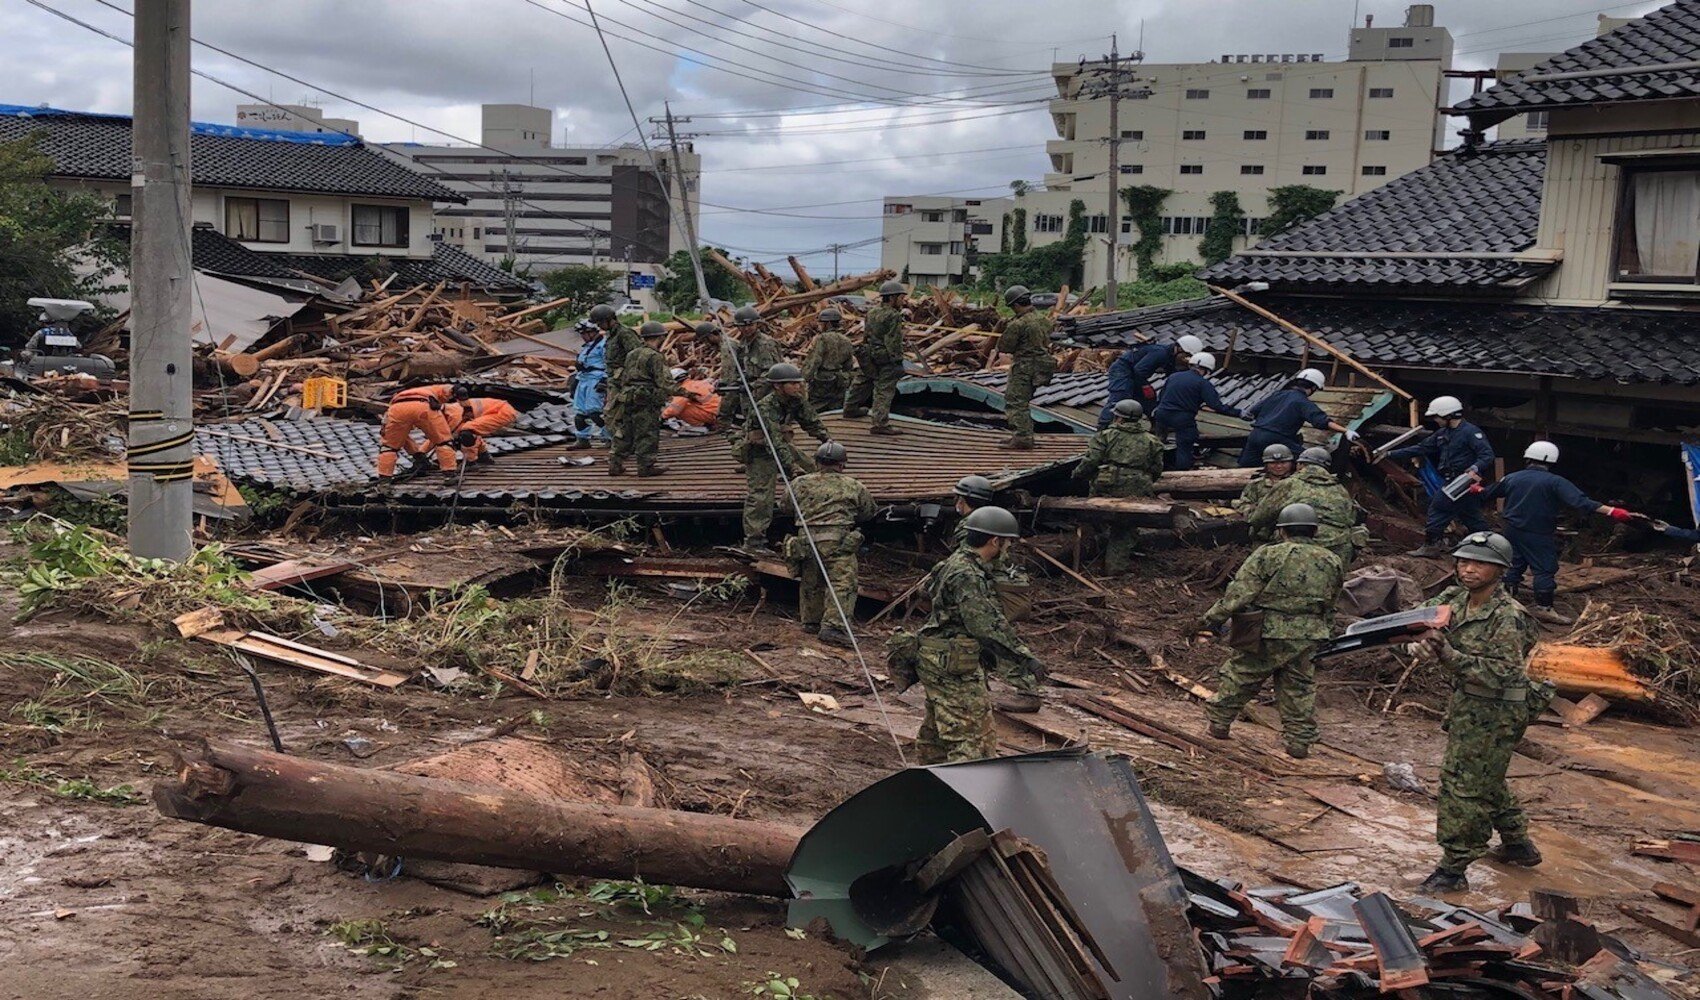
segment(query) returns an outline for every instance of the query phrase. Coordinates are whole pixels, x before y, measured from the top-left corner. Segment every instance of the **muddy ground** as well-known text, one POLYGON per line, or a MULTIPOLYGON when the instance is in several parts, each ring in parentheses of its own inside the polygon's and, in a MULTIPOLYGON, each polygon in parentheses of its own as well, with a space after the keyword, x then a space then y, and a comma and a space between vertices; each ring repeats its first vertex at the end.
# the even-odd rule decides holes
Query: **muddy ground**
MULTIPOLYGON (((799 995, 837 998, 922 996, 875 955, 861 956, 813 934, 787 933, 777 901, 573 880, 504 897, 476 897, 409 878, 345 871, 306 847, 159 818, 145 798, 179 741, 206 734, 263 746, 268 740, 247 680, 225 656, 126 612, 47 612, 17 623, 18 593, 9 585, 0 596, 0 650, 36 655, 0 666, 0 729, 5 775, 0 798, 0 998, 545 997, 664 998, 758 996, 769 977, 796 978, 799 995), (125 667, 136 683, 77 696, 54 665, 81 656, 125 667)), ((998 721, 1007 753, 1081 738, 1132 757, 1177 860, 1208 875, 1323 886, 1346 878, 1403 897, 1433 867, 1433 789, 1444 738, 1437 719, 1442 685, 1382 653, 1330 669, 1323 682, 1325 745, 1303 763, 1284 758, 1276 732, 1243 722, 1230 745, 1152 738, 1078 709, 1074 699, 1103 693, 1165 734, 1201 734, 1199 704, 1122 636, 1157 651, 1174 673, 1210 685, 1223 650, 1190 641, 1190 627, 1244 551, 1226 550, 1155 555, 1130 576, 1102 580, 1107 597, 1062 577, 1037 582, 1043 609, 1021 629, 1061 681, 1040 714, 998 721), (1381 774, 1384 762, 1411 762, 1426 792, 1396 792, 1381 774)), ((900 764, 853 657, 801 635, 784 595, 701 599, 681 615, 679 598, 642 582, 620 596, 616 627, 630 634, 679 637, 673 649, 720 650, 749 666, 684 693, 608 696, 595 683, 545 701, 479 681, 447 692, 412 683, 391 692, 272 665, 258 668, 289 752, 360 766, 387 766, 434 755, 498 731, 565 751, 583 773, 582 796, 616 792, 621 757, 637 750, 653 769, 663 801, 675 808, 805 824, 900 764), (799 691, 834 694, 838 712, 805 709, 799 691)), ((1630 855, 1636 840, 1700 830, 1700 741, 1695 734, 1614 710, 1584 729, 1534 726, 1512 772, 1548 862, 1535 872, 1478 865, 1469 902, 1492 907, 1545 885, 1580 894, 1590 915, 1652 955, 1682 961, 1681 946, 1623 917, 1616 903, 1648 906, 1675 920, 1648 892, 1655 881, 1694 882, 1691 869, 1630 855)), ((1587 596, 1698 620, 1700 591, 1671 579, 1675 561, 1647 556, 1641 578, 1587 596)), ((562 600, 588 615, 608 600, 603 580, 557 580, 562 600)), ((920 711, 883 686, 895 730, 912 733, 920 711)), ((1388 558, 1428 584, 1445 575, 1441 566, 1388 558)), ((891 559, 875 569, 899 589, 914 573, 891 559)), ((868 626, 872 652, 894 621, 868 626)))

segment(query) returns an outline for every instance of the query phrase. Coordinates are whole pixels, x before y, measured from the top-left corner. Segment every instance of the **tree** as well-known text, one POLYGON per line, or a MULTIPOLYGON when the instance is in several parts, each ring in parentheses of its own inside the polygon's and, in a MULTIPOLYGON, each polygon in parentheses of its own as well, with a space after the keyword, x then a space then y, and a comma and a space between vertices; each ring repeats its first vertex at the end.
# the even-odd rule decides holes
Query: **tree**
POLYGON ((1022 198, 1030 191, 1030 182, 1022 179, 1010 181, 1009 186, 1014 197, 1018 199, 1022 198))
POLYGON ((543 274, 539 279, 547 290, 550 299, 569 299, 562 311, 570 317, 585 314, 595 305, 607 302, 616 282, 623 281, 622 272, 600 265, 569 265, 543 274))
MULTIPOLYGON (((674 314, 691 311, 697 303, 698 294, 690 253, 682 249, 668 257, 664 265, 668 273, 659 280, 656 287, 656 294, 674 314)), ((738 279, 708 259, 711 248, 703 247, 701 251, 703 259, 704 279, 711 297, 728 301, 735 301, 746 296, 749 291, 738 279)), ((718 253, 737 264, 742 262, 723 249, 717 249, 718 253)))
POLYGON ((55 190, 45 182, 54 165, 32 138, 0 144, 0 343, 20 345, 35 329, 37 313, 26 304, 30 296, 89 299, 116 290, 110 280, 117 269, 127 266, 127 245, 104 224, 112 220, 112 206, 101 196, 55 190))
MULTIPOLYGON (((987 289, 997 290, 1018 284, 1037 290, 1057 289, 1066 284, 1079 288, 1087 226, 1084 202, 1075 198, 1070 204, 1064 238, 1054 243, 1005 253, 983 255, 980 262, 980 284, 987 289)), ((1012 214, 1020 217, 1024 211, 1017 208, 1012 214)), ((1012 247, 1019 241, 1012 238, 1012 247)))
POLYGON ((1200 242, 1200 256, 1206 266, 1219 263, 1232 255, 1235 237, 1240 233, 1245 215, 1236 194, 1231 191, 1218 191, 1209 196, 1213 211, 1206 233, 1200 242))
POLYGON ((1020 207, 1012 209, 1010 222, 1005 234, 1009 241, 1008 252, 1015 253, 1024 252, 1027 248, 1027 234, 1026 230, 1027 216, 1027 209, 1020 207))
POLYGON ((1289 185, 1272 188, 1268 195, 1269 214, 1260 230, 1262 236, 1272 236, 1284 232, 1329 210, 1334 206, 1341 192, 1322 189, 1306 185, 1289 185))
POLYGON ((1160 213, 1161 207, 1173 191, 1149 185, 1141 185, 1121 189, 1121 195, 1133 225, 1138 230, 1139 238, 1133 245, 1136 262, 1136 272, 1140 280, 1148 278, 1152 269, 1156 255, 1161 249, 1162 227, 1160 213))

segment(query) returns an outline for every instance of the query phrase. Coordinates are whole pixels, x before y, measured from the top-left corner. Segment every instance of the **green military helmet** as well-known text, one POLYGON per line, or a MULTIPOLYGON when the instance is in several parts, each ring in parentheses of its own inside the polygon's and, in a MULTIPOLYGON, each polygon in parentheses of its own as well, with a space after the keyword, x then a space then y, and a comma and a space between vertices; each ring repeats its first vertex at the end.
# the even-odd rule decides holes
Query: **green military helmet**
POLYGON ((612 322, 616 319, 617 314, 614 308, 607 304, 598 304, 590 310, 588 317, 591 321, 600 325, 612 322))
POLYGON ((1332 456, 1328 450, 1319 446, 1312 446, 1303 450, 1298 459, 1299 464, 1308 464, 1321 466, 1325 468, 1331 464, 1332 456))
POLYGON ((844 445, 836 441, 829 440, 820 444, 815 453, 815 458, 818 463, 824 465, 843 465, 847 460, 847 450, 844 445))
POLYGON ((1508 568, 1511 564, 1513 550, 1510 541, 1499 533, 1488 531, 1479 531, 1466 536, 1452 554, 1457 559, 1486 563, 1508 568))
POLYGON ((643 323, 639 330, 640 336, 646 339, 666 336, 667 331, 665 325, 658 321, 651 320, 643 323))
POLYGON ((900 281, 893 279, 883 282, 879 288, 879 296, 884 297, 900 296, 906 294, 906 288, 900 281))
POLYGON ((1030 302, 1030 289, 1022 285, 1014 285, 1005 290, 1004 297, 1006 305, 1013 306, 1030 302))
POLYGON ((1276 443, 1266 446, 1262 453, 1262 462, 1266 464, 1290 462, 1294 460, 1294 456, 1290 448, 1286 444, 1276 443))
POLYGON ((733 317, 735 325, 742 326, 748 326, 757 323, 760 319, 759 311, 754 306, 743 306, 736 310, 733 317))
POLYGON ((1004 508, 995 506, 983 506, 975 510, 966 517, 963 522, 967 530, 1001 538, 1020 538, 1019 525, 1014 515, 1004 508))
POLYGON ((1144 416, 1144 408, 1139 401, 1132 399, 1124 399, 1116 403, 1113 409, 1114 415, 1119 418, 1126 419, 1140 418, 1144 416))
POLYGON ((721 333, 721 329, 715 324, 711 322, 704 321, 695 325, 695 333, 700 337, 718 337, 721 333))
POLYGON ((837 324, 842 322, 842 314, 835 308, 822 309, 818 316, 819 322, 823 324, 837 324))
POLYGON ((956 496, 982 503, 989 503, 994 499, 995 491, 992 483, 987 477, 980 475, 969 475, 961 478, 953 488, 953 492, 956 496))
POLYGON ((804 381, 802 373, 798 367, 788 362, 782 362, 772 366, 765 375, 769 384, 798 383, 804 381))
POLYGON ((1306 527, 1317 528, 1319 523, 1317 512, 1312 505, 1305 503, 1295 503, 1284 506, 1277 517, 1276 528, 1306 527))

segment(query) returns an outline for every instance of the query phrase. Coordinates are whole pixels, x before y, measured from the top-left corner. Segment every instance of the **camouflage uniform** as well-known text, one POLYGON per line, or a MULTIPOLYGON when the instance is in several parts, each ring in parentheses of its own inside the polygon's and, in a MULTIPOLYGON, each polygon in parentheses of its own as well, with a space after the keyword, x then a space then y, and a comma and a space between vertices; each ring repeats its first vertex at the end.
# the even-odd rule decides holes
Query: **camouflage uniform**
POLYGON ((1290 750, 1304 752, 1320 737, 1315 721, 1315 669, 1311 657, 1318 645, 1331 635, 1334 605, 1342 586, 1345 568, 1329 550, 1303 539, 1273 542, 1256 550, 1241 566, 1223 597, 1205 613, 1204 624, 1213 628, 1240 612, 1263 612, 1262 642, 1256 650, 1234 650, 1219 670, 1218 690, 1206 707, 1207 718, 1217 726, 1229 726, 1267 680, 1273 676, 1285 742, 1290 750))
MULTIPOLYGON (((1095 434, 1074 473, 1074 478, 1091 480, 1091 496, 1118 497, 1151 496, 1154 481, 1162 472, 1164 448, 1161 441, 1149 432, 1146 418, 1136 417, 1131 419, 1121 419, 1095 434)), ((1105 531, 1105 568, 1110 573, 1124 572, 1129 568, 1137 534, 1111 525, 1105 531)))
POLYGON ((1468 610, 1468 590, 1455 585, 1428 602, 1427 606, 1450 605, 1453 615, 1438 659, 1451 676, 1454 685, 1444 724, 1448 736, 1441 769, 1436 825, 1437 841, 1443 851, 1442 868, 1457 875, 1486 853, 1493 832, 1498 829, 1502 843, 1508 846, 1529 842, 1526 817, 1505 780, 1512 754, 1530 720, 1532 697, 1544 708, 1543 693, 1532 688, 1525 665, 1537 639, 1537 626, 1522 606, 1500 587, 1481 609, 1468 610))
POLYGON ((778 451, 788 476, 813 470, 813 461, 796 450, 790 442, 793 424, 799 425, 823 442, 831 436, 806 397, 790 398, 780 393, 770 392, 756 404, 762 417, 761 422, 751 416, 742 434, 733 445, 734 459, 746 466, 747 490, 743 512, 745 544, 764 545, 773 516, 780 467, 774 463, 773 450, 778 451), (773 436, 776 449, 770 450, 761 432, 764 421, 768 433, 773 436))
POLYGON ((649 470, 655 463, 661 428, 661 411, 670 398, 675 388, 668 363, 654 348, 642 344, 625 356, 619 376, 614 380, 615 392, 621 404, 614 420, 610 422, 611 443, 608 467, 613 474, 622 474, 625 458, 633 458, 640 472, 649 470))
POLYGON ((1347 490, 1330 471, 1314 464, 1301 464, 1293 475, 1270 486, 1258 503, 1247 515, 1252 532, 1264 532, 1272 537, 1280 511, 1291 503, 1307 503, 1315 509, 1319 522, 1315 543, 1330 550, 1349 568, 1355 556, 1357 549, 1368 541, 1367 531, 1357 526, 1357 506, 1347 490))
MULTIPOLYGON (((1253 475, 1239 497, 1232 502, 1232 507, 1249 517, 1273 486, 1280 481, 1269 478, 1266 473, 1259 471, 1253 475)), ((1274 540, 1273 527, 1263 528, 1251 526, 1249 536, 1252 541, 1259 544, 1265 544, 1274 540)))
POLYGON ((869 311, 864 322, 863 341, 856 353, 858 368, 843 401, 844 416, 856 419, 870 414, 872 426, 879 427, 889 426, 889 414, 903 370, 903 317, 899 310, 883 303, 869 311))
POLYGON ((1036 308, 1007 322, 998 342, 998 351, 1014 356, 1005 388, 1005 417, 1015 440, 1025 442, 1033 441, 1034 427, 1030 406, 1035 387, 1047 383, 1055 368, 1055 362, 1049 351, 1052 322, 1050 316, 1036 308))
POLYGON ((604 424, 611 441, 615 430, 620 424, 622 399, 620 375, 629 355, 643 346, 642 338, 633 328, 617 323, 605 336, 603 355, 606 373, 605 385, 607 389, 603 405, 604 424))
POLYGON ((995 756, 996 748, 984 662, 1010 660, 1029 662, 1033 655, 1014 633, 997 598, 991 568, 973 552, 958 549, 934 571, 930 592, 932 612, 920 633, 918 674, 926 692, 925 716, 916 743, 922 763, 956 762, 995 756))
POLYGON ((826 587, 830 585, 846 615, 853 614, 857 593, 857 551, 863 537, 855 525, 872 517, 876 508, 871 495, 857 479, 840 471, 822 471, 804 475, 792 481, 791 494, 808 525, 826 572, 826 580, 800 528, 787 540, 785 554, 800 582, 800 615, 803 626, 814 629, 824 621, 840 626, 836 608, 827 606, 826 587))
POLYGON ((834 409, 842 406, 851 381, 851 366, 855 353, 855 346, 845 334, 837 330, 824 330, 816 336, 802 364, 802 372, 808 387, 808 400, 819 410, 834 409))
POLYGON ((734 439, 751 403, 746 397, 739 377, 740 366, 756 401, 765 398, 773 389, 766 379, 768 369, 784 360, 783 350, 773 338, 764 332, 757 331, 753 340, 747 341, 734 334, 723 336, 720 347, 721 366, 717 386, 723 400, 716 421, 734 439))

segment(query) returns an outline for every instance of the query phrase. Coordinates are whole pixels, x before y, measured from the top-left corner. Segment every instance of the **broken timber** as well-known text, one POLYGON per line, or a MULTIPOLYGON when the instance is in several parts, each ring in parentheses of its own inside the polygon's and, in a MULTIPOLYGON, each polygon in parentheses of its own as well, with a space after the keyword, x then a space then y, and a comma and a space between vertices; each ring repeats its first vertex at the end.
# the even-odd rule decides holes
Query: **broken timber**
POLYGON ((370 666, 342 654, 318 649, 280 637, 257 631, 214 630, 201 632, 195 638, 270 661, 321 673, 336 675, 386 688, 393 688, 407 682, 409 675, 370 666))
POLYGON ((1035 506, 1040 514, 1072 514, 1086 520, 1106 521, 1143 527, 1185 531, 1191 526, 1194 514, 1182 504, 1149 498, 1075 497, 1051 497, 1036 499, 1035 506))

